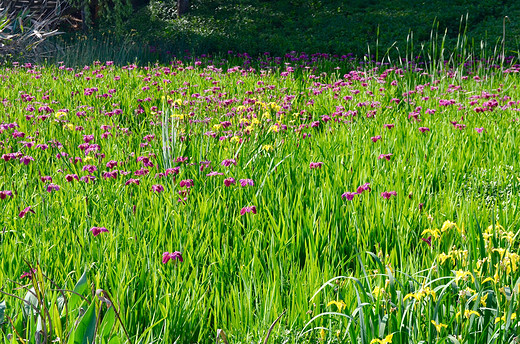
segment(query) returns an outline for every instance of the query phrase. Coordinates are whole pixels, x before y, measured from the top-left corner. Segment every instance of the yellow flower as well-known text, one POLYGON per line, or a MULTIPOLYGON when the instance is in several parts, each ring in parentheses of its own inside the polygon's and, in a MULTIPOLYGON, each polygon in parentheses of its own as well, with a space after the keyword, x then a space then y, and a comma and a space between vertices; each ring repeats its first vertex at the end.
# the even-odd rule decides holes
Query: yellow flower
POLYGON ((66 129, 70 130, 74 130, 74 125, 72 123, 68 123, 64 125, 63 128, 66 129))
POLYGON ((269 129, 269 131, 278 132, 279 132, 279 126, 275 125, 272 125, 269 129))
POLYGON ((253 131, 254 127, 251 125, 250 125, 246 127, 245 130, 246 132, 250 132, 253 131))
POLYGON ((467 280, 467 276, 471 277, 472 281, 474 281, 474 277, 473 276, 469 271, 457 270, 459 271, 455 271, 455 276, 456 274, 455 281, 456 282, 457 282, 462 279, 465 280, 467 280))
POLYGON ((272 118, 271 117, 269 112, 264 112, 263 115, 264 118, 268 119, 272 118))
POLYGON ((440 253, 438 257, 439 263, 442 264, 448 259, 451 258, 451 255, 448 255, 444 253, 440 253))
POLYGON ((337 309, 338 307, 338 312, 341 312, 346 306, 346 304, 341 300, 337 301, 330 301, 327 305, 327 307, 332 305, 336 305, 337 309))
POLYGON ((512 245, 514 240, 515 233, 510 231, 508 233, 507 231, 503 237, 502 235, 502 239, 506 239, 508 241, 509 245, 512 245))
MULTIPOLYGON (((501 321, 505 322, 506 320, 506 315, 505 315, 501 317, 497 317, 495 320, 495 324, 499 322, 500 321, 501 321)), ((511 319, 509 320, 513 320, 516 319, 516 313, 512 313, 511 315, 511 319)))
POLYGON ((231 143, 236 143, 240 142, 240 138, 237 136, 233 136, 230 140, 231 143))
POLYGON ((275 148, 271 145, 264 145, 263 144, 262 149, 267 152, 275 150, 273 149, 275 148))
POLYGON ((507 251, 503 248, 496 248, 491 251, 493 252, 498 252, 501 258, 502 257, 503 257, 505 252, 507 251))
POLYGON ((221 129, 222 127, 222 125, 220 124, 216 124, 213 126, 213 130, 217 131, 221 129))
POLYGON ((253 118, 252 123, 252 125, 256 125, 261 123, 259 119, 257 118, 253 118))
POLYGON ((178 106, 182 105, 182 100, 180 99, 176 99, 173 103, 173 105, 180 105, 178 106))
POLYGON ((445 324, 439 323, 437 323, 433 320, 431 320, 431 322, 435 327, 438 333, 440 333, 443 327, 445 328, 449 327, 445 324))
POLYGON ((456 223, 452 222, 448 220, 444 222, 442 227, 441 228, 441 232, 444 232, 454 227, 457 227, 456 223))
POLYGON ((324 329, 322 328, 320 332, 320 340, 323 341, 326 339, 326 333, 324 329))
POLYGON ((465 310, 464 315, 465 317, 469 319, 471 315, 477 315, 475 316, 480 317, 480 314, 477 312, 473 310, 465 310))
POLYGON ((381 288, 377 287, 375 287, 372 292, 372 295, 377 298, 378 298, 382 295, 384 294, 385 290, 381 288))
POLYGON ((63 117, 67 116, 67 113, 60 111, 56 113, 55 116, 57 118, 63 117))
POLYGON ((383 344, 392 343, 393 334, 391 334, 382 339, 374 339, 369 343, 371 344, 375 344, 375 343, 379 344, 383 344))
POLYGON ((91 161, 95 159, 91 156, 87 156, 82 160, 85 162, 91 161))
POLYGON ((486 307, 486 301, 489 294, 487 292, 485 295, 481 296, 480 301, 480 305, 481 303, 482 307, 486 307))
POLYGON ((425 229, 422 233, 421 235, 429 234, 430 235, 435 239, 441 238, 440 237, 440 233, 438 229, 425 229))

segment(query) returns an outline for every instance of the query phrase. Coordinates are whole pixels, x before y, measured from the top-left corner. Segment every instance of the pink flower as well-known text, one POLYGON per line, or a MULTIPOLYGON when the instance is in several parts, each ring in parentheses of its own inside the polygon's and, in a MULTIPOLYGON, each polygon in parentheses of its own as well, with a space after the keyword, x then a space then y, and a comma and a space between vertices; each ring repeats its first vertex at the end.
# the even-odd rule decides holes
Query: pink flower
POLYGON ((212 171, 214 172, 211 172, 205 176, 212 176, 223 175, 223 173, 220 173, 216 171, 212 171))
POLYGON ((247 185, 254 186, 254 181, 251 179, 240 179, 239 182, 242 187, 246 187, 247 185))
POLYGON ((118 170, 114 170, 109 172, 104 172, 103 174, 103 178, 105 179, 114 178, 112 179, 117 179, 118 170))
POLYGON ((164 187, 162 185, 158 184, 156 185, 152 185, 152 191, 159 193, 164 191, 164 187))
POLYGON ((24 157, 20 158, 20 162, 27 166, 30 162, 31 161, 35 161, 33 160, 35 159, 30 156, 22 156, 24 157))
POLYGON ((369 191, 369 192, 371 191, 370 184, 371 183, 366 183, 362 185, 357 188, 357 194, 361 194, 365 191, 369 191))
POLYGON ((390 199, 392 195, 395 196, 397 196, 397 193, 394 191, 386 191, 381 193, 381 197, 385 198, 386 199, 390 199))
POLYGON ((321 169, 321 168, 323 164, 323 162, 311 162, 309 167, 311 168, 309 169, 313 169, 317 168, 321 169))
POLYGON ((179 184, 180 187, 184 187, 189 188, 193 186, 193 181, 192 179, 188 179, 186 180, 181 180, 179 184))
POLYGON ((92 227, 90 230, 90 232, 91 230, 94 236, 95 237, 101 233, 104 232, 109 232, 107 231, 109 230, 104 227, 92 227))
POLYGON ((95 176, 89 175, 87 175, 82 177, 81 176, 80 180, 86 183, 90 183, 88 182, 95 180, 95 176))
POLYGON ((394 128, 396 126, 393 124, 384 124, 384 128, 390 129, 389 130, 394 128))
POLYGON ((52 177, 50 176, 43 176, 39 178, 42 180, 40 181, 45 182, 52 182, 52 177))
POLYGON ((250 213, 256 214, 257 212, 256 206, 249 206, 241 209, 240 213, 242 216, 246 214, 252 212, 250 213))
POLYGON ((355 192, 346 192, 341 195, 342 198, 346 198, 348 201, 352 201, 355 195, 357 195, 357 193, 355 192))
POLYGON ((224 183, 226 187, 228 187, 232 184, 235 184, 236 182, 234 178, 226 178, 225 180, 224 178, 224 183))
POLYGON ((483 126, 482 128, 476 128, 474 129, 478 132, 476 133, 482 133, 484 130, 483 126))
POLYGON ((236 160, 234 159, 226 159, 222 161, 221 165, 227 167, 231 165, 232 164, 236 166, 236 160))
POLYGON ((131 184, 139 185, 140 182, 139 179, 131 179, 133 178, 130 179, 126 182, 125 183, 126 187, 127 186, 131 184))
POLYGON ((60 190, 60 186, 55 184, 50 183, 47 187, 47 192, 58 191, 60 190))
POLYGON ((8 196, 13 197, 13 195, 12 191, 6 190, 4 191, 0 191, 0 199, 4 199, 8 196))
POLYGON ((430 129, 426 127, 419 127, 418 130, 422 133, 427 132, 425 131, 430 131, 430 129))
POLYGON ((181 252, 177 251, 173 252, 165 252, 163 253, 162 262, 164 264, 171 260, 178 260, 179 262, 183 262, 183 260, 181 252))
POLYGON ((106 167, 110 169, 111 169, 117 166, 118 164, 118 162, 113 160, 110 160, 110 161, 106 163, 106 167))
POLYGON ((379 140, 381 140, 381 136, 380 135, 376 135, 378 136, 371 137, 371 139, 374 143, 378 141, 379 140))
POLYGON ((74 174, 67 174, 65 177, 65 178, 67 181, 68 182, 72 182, 74 179, 79 180, 79 179, 78 175, 74 174))
POLYGON ((29 212, 33 212, 31 213, 35 214, 34 210, 32 210, 30 206, 26 208, 21 211, 18 216, 21 218, 22 218, 29 212))
POLYGON ((391 154, 383 154, 379 155, 378 159, 387 159, 385 160, 390 161, 393 154, 389 153, 391 154))
POLYGON ((173 167, 175 168, 170 168, 166 169, 165 174, 167 177, 170 174, 175 174, 175 175, 179 174, 179 172, 180 168, 178 167, 173 167))

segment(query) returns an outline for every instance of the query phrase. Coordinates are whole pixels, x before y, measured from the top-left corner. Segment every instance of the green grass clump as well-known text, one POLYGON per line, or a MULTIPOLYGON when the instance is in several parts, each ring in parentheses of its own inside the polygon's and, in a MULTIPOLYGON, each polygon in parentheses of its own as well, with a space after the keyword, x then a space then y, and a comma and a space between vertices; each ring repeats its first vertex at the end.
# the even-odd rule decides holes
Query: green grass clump
POLYGON ((260 60, 210 57, 172 61, 171 65, 116 66, 110 61, 81 66, 3 65, 0 70, 3 114, 0 121, 0 285, 6 298, 0 304, 1 339, 5 342, 38 341, 37 337, 70 341, 98 338, 98 342, 151 342, 208 343, 223 329, 231 343, 261 341, 279 314, 285 313, 275 326, 268 342, 373 342, 413 343, 419 342, 502 343, 516 336, 518 303, 518 234, 519 158, 517 66, 501 66, 490 60, 453 60, 435 70, 431 63, 398 65, 356 64, 347 57, 293 55, 279 59, 266 56, 260 60))

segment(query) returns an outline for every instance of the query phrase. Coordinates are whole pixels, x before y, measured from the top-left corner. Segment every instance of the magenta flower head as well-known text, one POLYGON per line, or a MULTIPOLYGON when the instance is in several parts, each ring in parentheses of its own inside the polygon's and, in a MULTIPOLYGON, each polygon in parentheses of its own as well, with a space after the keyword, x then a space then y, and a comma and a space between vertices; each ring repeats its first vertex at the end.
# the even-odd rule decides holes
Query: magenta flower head
POLYGON ((247 213, 251 213, 256 214, 257 212, 256 206, 249 206, 241 209, 240 213, 242 216, 246 214, 247 213))
POLYGON ((162 185, 158 184, 156 185, 152 185, 152 191, 159 193, 164 191, 164 187, 162 185))
POLYGON ((85 165, 84 167, 83 165, 82 171, 86 171, 90 173, 93 173, 97 171, 97 167, 93 165, 85 165))
POLYGON ((132 178, 130 179, 126 182, 125 183, 126 187, 127 186, 131 184, 139 185, 140 182, 139 179, 134 179, 132 178))
POLYGON ((194 184, 193 185, 193 181, 192 179, 188 179, 186 180, 181 180, 179 184, 180 187, 184 187, 189 188, 193 186, 194 184))
POLYGON ((29 278, 27 279, 32 279, 32 276, 37 273, 37 270, 35 269, 31 269, 31 271, 27 272, 23 272, 21 276, 20 275, 20 279, 29 278))
POLYGON ((228 178, 224 179, 224 183, 226 187, 230 187, 229 186, 236 183, 235 179, 230 177, 231 178, 228 178))
POLYGON ((222 161, 221 165, 227 167, 231 165, 232 164, 236 166, 236 160, 234 159, 226 159, 222 161))
POLYGON ((396 126, 393 124, 384 124, 384 128, 390 129, 389 130, 394 128, 396 126))
POLYGON ((163 253, 162 262, 164 264, 168 263, 168 261, 173 260, 178 260, 179 262, 183 262, 183 260, 181 252, 177 251, 173 252, 165 252, 163 253))
POLYGON ((383 154, 379 155, 378 159, 387 159, 385 160, 390 161, 393 154, 389 153, 390 154, 383 154))
POLYGON ((8 196, 13 197, 13 195, 12 191, 6 190, 2 191, 0 191, 0 199, 4 199, 8 196))
POLYGON ((74 174, 67 174, 65 177, 65 178, 67 181, 68 182, 72 182, 74 179, 79 180, 79 179, 78 175, 74 174))
POLYGON ((44 182, 51 182, 52 184, 52 177, 50 176, 44 176, 40 177, 41 181, 44 182))
POLYGON ((474 129, 478 132, 476 133, 482 133, 484 130, 483 126, 482 128, 476 128, 474 129))
POLYGON ((58 191, 60 190, 60 186, 56 184, 51 183, 49 184, 48 184, 47 188, 47 192, 58 191))
POLYGON ((323 162, 311 162, 309 166, 311 170, 312 169, 318 168, 321 169, 321 168, 323 164, 323 162))
POLYGON ((372 142, 374 142, 374 143, 378 141, 379 139, 380 141, 382 137, 380 135, 376 135, 378 136, 371 137, 372 142))
POLYGON ((357 194, 361 194, 365 191, 371 192, 370 183, 366 183, 362 185, 357 188, 357 194))
POLYGON ((427 132, 425 131, 429 131, 431 130, 427 127, 419 127, 418 130, 422 133, 427 132))
POLYGON ((88 182, 95 180, 95 176, 89 175, 87 175, 82 177, 81 176, 80 180, 86 183, 90 183, 88 182))
POLYGON ((111 169, 117 166, 118 164, 118 162, 113 160, 110 160, 110 161, 106 163, 106 167, 110 169, 111 169))
POLYGON ((357 195, 357 193, 355 192, 346 192, 341 195, 342 198, 346 198, 348 201, 352 201, 355 195, 357 195))
POLYGON ((33 160, 35 159, 30 156, 24 156, 20 158, 20 162, 27 166, 30 162, 31 161, 35 161, 33 160))
POLYGON ((90 230, 94 236, 95 237, 99 235, 100 233, 104 232, 108 232, 108 229, 104 227, 92 227, 90 230))
POLYGON ((239 182, 242 187, 246 187, 247 185, 254 186, 254 181, 251 179, 240 179, 239 182))
POLYGON ((31 213, 35 214, 34 210, 32 210, 30 206, 26 208, 21 211, 18 216, 21 218, 22 218, 29 212, 33 212, 31 213))
POLYGON ((397 196, 397 195, 396 191, 386 191, 381 193, 381 197, 385 198, 386 199, 390 199, 392 195, 393 196, 397 196))
POLYGON ((213 176, 222 175, 224 174, 216 171, 214 171, 209 173, 205 176, 213 176))

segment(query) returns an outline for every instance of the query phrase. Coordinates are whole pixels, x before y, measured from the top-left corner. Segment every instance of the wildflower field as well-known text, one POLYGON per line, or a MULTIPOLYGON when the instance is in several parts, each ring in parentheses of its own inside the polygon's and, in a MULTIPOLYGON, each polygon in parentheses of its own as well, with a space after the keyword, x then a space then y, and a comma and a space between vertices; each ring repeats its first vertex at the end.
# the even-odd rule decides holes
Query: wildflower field
POLYGON ((87 66, 8 64, 0 66, 0 340, 5 343, 256 343, 508 343, 517 342, 520 280, 518 245, 520 186, 519 145, 520 92, 517 88, 519 67, 512 60, 472 59, 437 64, 408 61, 396 63, 364 63, 347 56, 289 54, 281 58, 232 54, 228 56, 176 59, 170 65, 117 66, 110 62, 95 62, 87 66))

